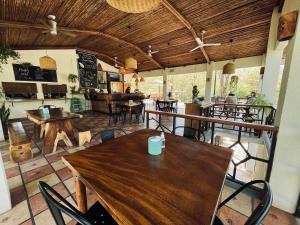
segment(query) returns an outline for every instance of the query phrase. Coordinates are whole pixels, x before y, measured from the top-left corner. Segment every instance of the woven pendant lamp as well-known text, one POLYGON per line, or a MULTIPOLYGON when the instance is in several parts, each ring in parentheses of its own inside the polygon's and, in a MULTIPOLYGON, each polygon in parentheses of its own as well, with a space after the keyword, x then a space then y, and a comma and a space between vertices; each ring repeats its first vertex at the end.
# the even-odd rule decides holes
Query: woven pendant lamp
POLYGON ((52 70, 57 70, 57 68, 56 61, 52 58, 48 56, 44 56, 39 58, 40 67, 41 69, 52 70))
POLYGON ((157 7, 160 4, 161 0, 106 0, 108 4, 112 6, 112 7, 124 12, 131 13, 139 13, 146 12, 152 10, 157 7))
POLYGON ((125 68, 127 69, 131 69, 136 70, 137 68, 137 60, 131 57, 129 57, 125 59, 125 68))
POLYGON ((223 68, 223 74, 235 74, 235 65, 232 63, 228 63, 224 65, 223 68))

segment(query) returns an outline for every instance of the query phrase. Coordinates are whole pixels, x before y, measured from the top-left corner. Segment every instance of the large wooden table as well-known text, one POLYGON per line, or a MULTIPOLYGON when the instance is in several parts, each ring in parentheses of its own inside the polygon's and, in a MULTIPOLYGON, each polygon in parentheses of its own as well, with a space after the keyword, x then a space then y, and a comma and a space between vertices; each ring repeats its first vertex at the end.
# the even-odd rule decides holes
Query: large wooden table
POLYGON ((63 111, 63 108, 55 108, 49 110, 49 115, 45 115, 42 109, 34 110, 26 110, 27 118, 35 123, 35 128, 34 130, 36 139, 40 136, 40 131, 42 128, 45 132, 43 148, 43 154, 47 154, 52 152, 56 150, 56 145, 59 140, 63 140, 68 146, 72 146, 74 142, 74 135, 72 126, 71 119, 80 117, 81 115, 63 111))
POLYGON ((202 143, 170 134, 166 134, 166 148, 161 156, 152 156, 147 153, 147 137, 160 134, 154 130, 145 129, 84 150, 73 154, 63 156, 63 161, 72 171, 75 178, 76 195, 79 210, 85 212, 87 207, 85 186, 95 192, 99 201, 110 213, 118 223, 124 225, 151 224, 210 225, 213 221, 220 195, 232 155, 231 150, 216 146, 202 143))

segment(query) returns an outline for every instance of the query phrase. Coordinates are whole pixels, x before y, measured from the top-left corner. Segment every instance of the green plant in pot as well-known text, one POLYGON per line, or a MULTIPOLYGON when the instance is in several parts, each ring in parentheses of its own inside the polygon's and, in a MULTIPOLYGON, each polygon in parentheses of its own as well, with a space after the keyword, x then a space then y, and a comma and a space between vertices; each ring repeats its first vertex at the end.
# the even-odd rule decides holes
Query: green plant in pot
POLYGON ((3 69, 2 65, 6 64, 8 63, 8 59, 11 58, 15 60, 20 58, 20 57, 19 53, 12 49, 8 47, 1 45, 0 48, 0 73, 3 69))
POLYGON ((70 90, 71 94, 74 94, 76 91, 76 86, 70 86, 70 90))
POLYGON ((4 102, 0 108, 0 115, 3 131, 5 139, 8 139, 8 127, 7 125, 10 114, 10 107, 6 108, 5 104, 4 102))
POLYGON ((78 75, 74 74, 69 74, 68 77, 68 81, 71 83, 76 83, 76 82, 78 79, 78 75))

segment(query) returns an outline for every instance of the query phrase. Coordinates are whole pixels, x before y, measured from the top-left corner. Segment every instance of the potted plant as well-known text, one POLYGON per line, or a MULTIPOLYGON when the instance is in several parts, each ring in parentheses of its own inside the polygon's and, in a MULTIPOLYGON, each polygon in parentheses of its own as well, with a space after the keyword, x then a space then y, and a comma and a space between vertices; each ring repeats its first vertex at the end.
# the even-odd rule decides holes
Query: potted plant
POLYGON ((11 58, 15 60, 20 58, 20 57, 19 53, 10 48, 9 48, 5 46, 1 45, 0 48, 0 73, 3 69, 2 65, 8 63, 8 59, 11 58))
POLYGON ((0 108, 0 115, 3 131, 3 132, 5 139, 8 139, 8 128, 7 124, 10 114, 10 108, 6 108, 5 103, 6 102, 3 102, 1 107, 0 108))
POLYGON ((74 85, 75 86, 70 86, 71 95, 72 94, 76 93, 76 86, 74 85))
POLYGON ((68 81, 71 83, 76 83, 76 82, 78 79, 78 75, 74 74, 69 74, 68 77, 68 81))

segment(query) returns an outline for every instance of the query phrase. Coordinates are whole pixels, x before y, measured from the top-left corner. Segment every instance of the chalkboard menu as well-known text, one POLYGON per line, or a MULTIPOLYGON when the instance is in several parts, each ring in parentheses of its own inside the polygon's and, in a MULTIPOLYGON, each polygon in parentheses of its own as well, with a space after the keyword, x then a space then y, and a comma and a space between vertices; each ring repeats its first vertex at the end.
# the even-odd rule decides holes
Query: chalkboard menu
POLYGON ((51 82, 57 82, 57 77, 56 70, 49 70, 41 69, 40 67, 36 66, 27 66, 20 64, 13 64, 13 68, 15 77, 15 80, 24 81, 32 81, 51 82))
POLYGON ((98 86, 97 66, 97 59, 94 55, 87 53, 79 51, 77 51, 78 57, 79 55, 78 62, 78 67, 79 77, 80 87, 85 88, 97 88, 98 86))

